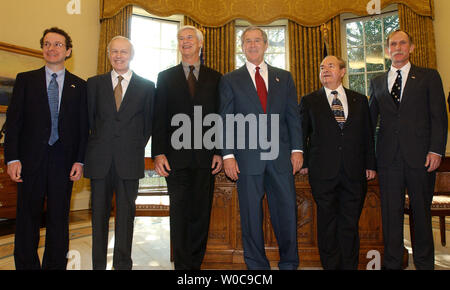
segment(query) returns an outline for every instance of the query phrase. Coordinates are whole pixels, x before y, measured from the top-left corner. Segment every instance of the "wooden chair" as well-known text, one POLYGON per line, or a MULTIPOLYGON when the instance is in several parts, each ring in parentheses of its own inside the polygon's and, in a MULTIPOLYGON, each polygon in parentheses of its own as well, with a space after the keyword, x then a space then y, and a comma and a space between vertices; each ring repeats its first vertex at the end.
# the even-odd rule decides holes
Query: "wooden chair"
MULTIPOLYGON (((442 246, 446 247, 446 232, 445 217, 450 215, 450 172, 444 172, 446 166, 441 166, 438 170, 436 175, 436 179, 435 190, 431 207, 431 215, 439 217, 440 230, 441 242, 442 246)), ((405 201, 405 214, 409 214, 409 219, 411 240, 411 244, 414 245, 414 222, 413 217, 411 213, 410 204, 408 196, 406 196, 405 201)))

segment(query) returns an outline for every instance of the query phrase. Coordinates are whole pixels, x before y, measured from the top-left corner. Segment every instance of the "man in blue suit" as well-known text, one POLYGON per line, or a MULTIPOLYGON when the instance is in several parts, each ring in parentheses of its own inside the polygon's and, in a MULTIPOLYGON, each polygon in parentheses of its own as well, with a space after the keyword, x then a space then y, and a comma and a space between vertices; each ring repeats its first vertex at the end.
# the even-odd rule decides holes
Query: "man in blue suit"
POLYGON ((280 253, 279 269, 298 269, 297 234, 297 212, 294 174, 302 168, 303 158, 302 130, 300 118, 297 109, 298 104, 295 86, 290 72, 270 66, 264 62, 264 54, 268 47, 267 34, 259 27, 249 27, 243 33, 241 39, 242 47, 247 59, 246 64, 240 68, 223 76, 220 83, 220 112, 224 125, 223 143, 225 147, 222 151, 225 173, 231 179, 237 181, 237 185, 239 200, 244 258, 248 269, 271 269, 265 253, 262 225, 263 220, 262 201, 265 192, 267 195, 272 225, 278 242, 280 253), (225 121, 231 116, 237 117, 244 116, 247 124, 231 125, 225 121), (259 132, 259 142, 254 142, 256 138, 255 132, 259 132), (272 147, 263 146, 269 139, 272 147), (237 127, 237 133, 229 134, 237 127), (248 136, 251 140, 242 140, 248 136), (236 146, 238 143, 246 146, 236 146), (256 128, 252 122, 256 122, 256 128))

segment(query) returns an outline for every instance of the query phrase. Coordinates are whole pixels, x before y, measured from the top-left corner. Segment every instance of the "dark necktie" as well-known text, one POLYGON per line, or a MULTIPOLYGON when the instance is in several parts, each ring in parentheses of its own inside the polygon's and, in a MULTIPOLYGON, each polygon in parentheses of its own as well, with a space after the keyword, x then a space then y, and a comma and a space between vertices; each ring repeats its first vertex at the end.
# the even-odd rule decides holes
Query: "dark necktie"
POLYGON ((266 113, 267 99, 267 90, 264 79, 262 77, 259 71, 260 69, 260 67, 256 67, 255 80, 257 93, 259 97, 264 113, 266 113))
POLYGON ((332 110, 336 120, 340 128, 343 129, 345 122, 345 116, 343 106, 341 102, 338 98, 338 92, 336 91, 332 91, 331 93, 334 97, 332 103, 332 110))
POLYGON ((53 145, 59 138, 58 131, 58 119, 59 111, 58 113, 59 99, 59 88, 58 84, 56 80, 57 74, 53 72, 52 77, 52 78, 49 84, 48 89, 48 99, 51 116, 51 134, 48 143, 49 145, 53 145))
POLYGON ((401 71, 399 70, 397 70, 397 74, 398 74, 394 84, 391 91, 391 95, 394 101, 394 102, 397 106, 398 107, 400 103, 401 91, 402 84, 402 80, 401 71))
POLYGON ((119 75, 118 78, 118 83, 115 88, 114 90, 114 94, 115 98, 116 106, 117 111, 119 111, 120 106, 122 101, 122 87, 121 82, 124 78, 123 77, 119 75))
POLYGON ((190 65, 189 67, 190 71, 188 75, 188 79, 187 80, 189 88, 189 92, 190 92, 191 99, 193 99, 195 95, 196 79, 194 74, 193 72, 195 68, 193 65, 190 65))

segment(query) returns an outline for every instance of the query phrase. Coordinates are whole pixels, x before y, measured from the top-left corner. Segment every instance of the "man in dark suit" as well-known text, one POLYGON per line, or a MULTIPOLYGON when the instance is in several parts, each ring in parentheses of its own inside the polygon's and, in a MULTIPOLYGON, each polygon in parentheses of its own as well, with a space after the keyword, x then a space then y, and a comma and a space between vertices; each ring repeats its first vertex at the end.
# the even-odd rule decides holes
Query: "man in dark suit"
POLYGON ((434 191, 435 177, 435 170, 439 167, 442 157, 445 153, 447 134, 447 116, 445 100, 442 83, 439 74, 436 70, 418 67, 411 64, 409 58, 415 47, 411 38, 406 32, 399 30, 390 34, 387 39, 387 53, 392 61, 392 66, 388 72, 372 80, 370 87, 370 99, 369 103, 373 126, 379 125, 376 141, 377 166, 380 186, 384 245, 384 269, 401 269, 404 248, 403 239, 403 232, 405 189, 408 193, 414 221, 415 241, 413 248, 414 263, 417 269, 434 269, 434 249, 430 209, 434 191))
POLYGON ((203 42, 203 37, 201 32, 193 26, 183 26, 178 33, 178 47, 182 57, 181 64, 161 72, 158 77, 155 105, 155 114, 152 144, 152 155, 155 161, 155 170, 160 175, 166 177, 170 199, 170 229, 175 269, 200 269, 206 249, 214 184, 214 175, 222 169, 222 158, 212 149, 206 149, 203 144, 196 149, 193 131, 194 119, 194 106, 201 109, 201 118, 212 113, 217 113, 219 104, 218 87, 221 74, 201 64, 199 55, 203 42), (193 130, 189 132, 191 143, 189 148, 175 149, 171 141, 172 134, 181 127, 171 125, 172 118, 178 114, 183 114, 189 117, 193 130))
POLYGON ((108 46, 108 55, 113 71, 88 79, 87 86, 88 112, 90 133, 86 153, 85 176, 91 179, 93 244, 92 252, 94 269, 105 269, 107 252, 109 225, 112 198, 114 192, 116 199, 115 236, 113 264, 113 269, 132 269, 131 253, 135 213, 135 202, 138 190, 139 179, 144 177, 144 149, 151 135, 152 123, 152 113, 155 84, 139 76, 129 69, 129 64, 134 54, 131 42, 126 37, 118 36, 112 39, 108 46))
POLYGON ((317 222, 318 244, 323 269, 358 269, 359 241, 358 225, 367 190, 367 180, 375 178, 375 153, 367 97, 342 87, 342 79, 346 72, 346 66, 343 60, 334 56, 327 56, 320 65, 320 79, 323 85, 321 89, 303 97, 300 104, 300 113, 302 121, 305 150, 305 160, 301 174, 308 174, 313 196, 317 206, 317 222))
POLYGON ((296 90, 291 73, 271 66, 264 62, 264 54, 268 47, 267 34, 259 27, 249 27, 243 33, 241 39, 243 50, 246 56, 246 65, 223 76, 220 85, 220 113, 223 119, 224 132, 223 137, 224 148, 222 152, 225 172, 232 180, 237 180, 244 258, 248 269, 271 269, 265 253, 262 225, 263 220, 262 201, 265 191, 268 199, 271 220, 278 243, 280 255, 279 269, 298 269, 297 232, 297 208, 294 181, 294 174, 301 168, 303 161, 302 129, 298 109, 296 90), (231 127, 226 120, 232 116, 237 120, 244 116, 248 122, 237 122, 231 127), (259 142, 255 139, 256 132, 259 132, 259 142), (266 146, 267 140, 271 140, 271 146, 266 146), (250 137, 249 141, 244 139, 250 137))
POLYGON ((69 242, 68 227, 71 194, 73 182, 81 178, 88 131, 85 81, 65 70, 65 60, 72 55, 72 42, 70 36, 62 30, 54 27, 45 30, 40 42, 46 64, 41 69, 17 74, 16 80, 10 105, 7 112, 5 146, 5 161, 8 165, 8 173, 12 180, 18 183, 16 227, 14 255, 16 269, 40 269, 41 265, 37 253, 41 215, 45 199, 47 204, 46 211, 46 231, 45 250, 42 263, 42 269, 66 269, 69 242))

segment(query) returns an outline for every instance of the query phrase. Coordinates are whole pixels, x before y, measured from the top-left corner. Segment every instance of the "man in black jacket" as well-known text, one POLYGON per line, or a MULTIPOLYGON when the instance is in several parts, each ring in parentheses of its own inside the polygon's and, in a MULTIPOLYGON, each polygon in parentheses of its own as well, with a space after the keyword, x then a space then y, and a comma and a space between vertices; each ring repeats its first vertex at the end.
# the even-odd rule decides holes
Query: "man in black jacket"
MULTIPOLYGON (((200 269, 206 248, 212 202, 214 182, 214 175, 222 169, 222 158, 216 154, 216 150, 206 148, 202 141, 203 134, 198 136, 194 134, 194 123, 195 107, 203 112, 199 116, 203 125, 203 117, 212 113, 217 113, 219 104, 218 87, 221 73, 200 64, 200 50, 203 44, 203 36, 199 30, 191 26, 183 26, 178 33, 178 47, 182 57, 181 64, 163 71, 158 75, 152 145, 152 155, 154 159, 156 172, 160 175, 166 177, 170 199, 170 225, 175 269, 200 269), (192 142, 186 147, 179 149, 172 137, 175 131, 179 130, 180 126, 171 125, 173 117, 178 114, 189 116, 192 131, 188 133, 192 142), (193 140, 200 136, 200 140, 193 140)), ((201 130, 204 133, 209 128, 205 127, 201 130)))
POLYGON ((403 243, 403 232, 405 189, 407 190, 414 220, 415 232, 415 243, 413 247, 414 262, 417 269, 434 269, 434 248, 431 221, 431 204, 434 192, 435 176, 435 170, 439 167, 442 157, 445 153, 447 137, 447 114, 444 93, 441 78, 436 70, 418 67, 410 63, 409 58, 414 49, 414 45, 411 38, 406 32, 399 30, 390 34, 387 39, 387 52, 392 61, 392 66, 388 72, 373 79, 370 86, 370 112, 374 129, 379 122, 379 128, 376 140, 376 153, 380 187, 384 246, 384 269, 401 269, 404 248, 403 243))
POLYGON ((305 160, 304 167, 300 172, 304 174, 308 173, 313 196, 317 206, 318 245, 323 269, 358 269, 359 242, 358 225, 367 190, 367 180, 375 178, 375 158, 373 137, 371 126, 367 97, 342 87, 342 79, 346 73, 345 62, 336 56, 327 56, 320 65, 320 79, 324 87, 306 96, 302 97, 300 105, 304 137, 305 151, 305 160))
POLYGON ((71 195, 73 182, 81 178, 88 132, 86 97, 86 82, 64 69, 65 60, 72 55, 72 42, 70 36, 62 30, 54 27, 44 31, 41 41, 41 46, 46 64, 40 69, 18 74, 16 80, 10 105, 7 112, 5 144, 5 161, 8 167, 8 173, 12 180, 18 183, 18 191, 14 256, 16 269, 40 269, 41 267, 37 251, 39 240, 39 231, 44 199, 47 203, 46 222, 46 246, 42 263, 42 269, 66 269, 69 242, 68 226, 71 195))

